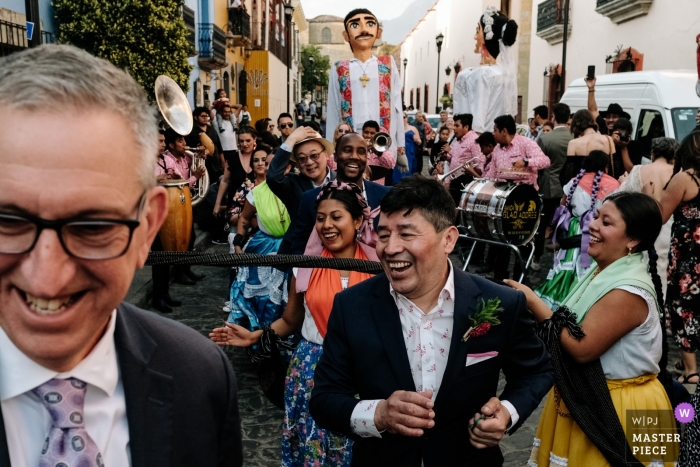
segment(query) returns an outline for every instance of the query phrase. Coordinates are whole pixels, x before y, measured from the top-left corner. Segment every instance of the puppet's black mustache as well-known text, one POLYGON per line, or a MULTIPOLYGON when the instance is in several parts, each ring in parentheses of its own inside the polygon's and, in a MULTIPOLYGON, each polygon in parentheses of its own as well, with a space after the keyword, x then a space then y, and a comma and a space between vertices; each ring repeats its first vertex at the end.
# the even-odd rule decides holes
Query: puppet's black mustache
POLYGON ((364 33, 357 36, 356 35, 356 39, 363 38, 370 38, 375 37, 371 34, 367 33, 364 33))

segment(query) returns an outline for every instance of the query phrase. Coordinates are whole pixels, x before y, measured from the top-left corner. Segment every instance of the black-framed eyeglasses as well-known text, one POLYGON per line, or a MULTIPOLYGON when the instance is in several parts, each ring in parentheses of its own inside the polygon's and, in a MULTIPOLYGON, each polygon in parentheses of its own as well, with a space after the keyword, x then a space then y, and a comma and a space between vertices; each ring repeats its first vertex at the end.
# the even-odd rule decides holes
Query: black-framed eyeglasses
POLYGON ((109 219, 105 218, 83 219, 74 218, 54 220, 47 220, 27 214, 21 215, 5 213, 0 213, 0 254, 22 254, 29 253, 35 246, 42 231, 48 229, 56 231, 60 242, 65 252, 72 257, 88 260, 104 260, 117 258, 125 254, 129 247, 132 239, 134 230, 140 225, 140 218, 144 208, 147 191, 140 198, 136 219, 109 219))
POLYGON ((321 153, 317 153, 313 153, 311 154, 307 157, 302 156, 302 157, 297 156, 296 158, 297 162, 299 165, 303 165, 310 161, 314 162, 318 161, 319 157, 321 153))
POLYGON ((288 123, 284 124, 281 124, 279 125, 280 129, 293 128, 294 126, 294 124, 292 123, 288 123))

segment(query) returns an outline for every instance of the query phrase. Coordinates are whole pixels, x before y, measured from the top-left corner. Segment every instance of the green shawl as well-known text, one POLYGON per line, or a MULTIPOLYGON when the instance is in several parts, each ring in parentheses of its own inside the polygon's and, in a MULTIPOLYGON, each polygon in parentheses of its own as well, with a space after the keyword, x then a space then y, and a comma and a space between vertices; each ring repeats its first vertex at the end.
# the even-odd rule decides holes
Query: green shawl
POLYGON ((656 292, 649 273, 647 264, 643 262, 643 253, 636 253, 619 259, 594 276, 598 268, 593 266, 571 291, 562 304, 574 312, 577 318, 577 323, 581 323, 592 306, 611 290, 624 286, 632 286, 644 289, 656 298, 656 292), (627 263, 629 257, 630 263, 627 263))
POLYGON ((285 233, 289 226, 291 221, 287 210, 285 206, 270 189, 266 181, 253 188, 253 195, 258 218, 269 232, 276 237, 282 237, 285 233))

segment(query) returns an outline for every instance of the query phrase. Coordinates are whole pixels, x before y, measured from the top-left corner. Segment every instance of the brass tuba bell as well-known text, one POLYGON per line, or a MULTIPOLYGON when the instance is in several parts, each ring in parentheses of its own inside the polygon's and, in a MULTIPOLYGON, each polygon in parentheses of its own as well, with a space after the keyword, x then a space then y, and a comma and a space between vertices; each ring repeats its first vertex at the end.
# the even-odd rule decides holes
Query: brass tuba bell
MULTIPOLYGON (((157 107, 166 123, 177 133, 183 136, 189 135, 193 127, 193 120, 192 111, 186 96, 177 83, 168 76, 159 75, 155 83, 155 95, 157 107)), ((208 172, 206 171, 191 190, 192 196, 191 205, 196 205, 204 199, 209 188, 210 182, 208 172)), ((191 171, 204 165, 204 158, 193 152, 191 171)), ((209 137, 201 133, 200 140, 212 155, 214 152, 214 145, 209 137)))

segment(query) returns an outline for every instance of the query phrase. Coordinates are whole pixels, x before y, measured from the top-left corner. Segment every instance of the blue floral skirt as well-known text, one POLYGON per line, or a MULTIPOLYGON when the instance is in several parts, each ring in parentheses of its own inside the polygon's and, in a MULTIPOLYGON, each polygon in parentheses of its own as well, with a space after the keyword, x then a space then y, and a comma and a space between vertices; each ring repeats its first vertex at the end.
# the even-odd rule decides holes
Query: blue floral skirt
POLYGON ((292 357, 287 377, 285 381, 285 415, 283 424, 282 447, 282 467, 313 466, 322 466, 339 467, 350 466, 352 450, 352 441, 346 438, 332 433, 317 426, 315 422, 309 413, 309 402, 314 382, 314 375, 317 363, 323 352, 323 346, 302 339, 292 357))
MULTIPOLYGON (((240 267, 236 279, 232 284, 230 290, 230 305, 231 311, 228 318, 229 323, 238 324, 252 331, 257 330, 271 323, 282 316, 288 299, 287 274, 277 269, 270 267, 240 267)), ((274 237, 259 231, 250 239, 245 248, 244 253, 267 255, 276 254, 282 241, 282 237, 274 237)))

